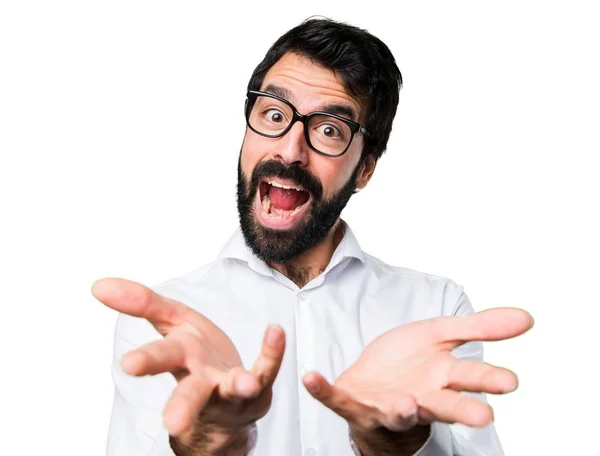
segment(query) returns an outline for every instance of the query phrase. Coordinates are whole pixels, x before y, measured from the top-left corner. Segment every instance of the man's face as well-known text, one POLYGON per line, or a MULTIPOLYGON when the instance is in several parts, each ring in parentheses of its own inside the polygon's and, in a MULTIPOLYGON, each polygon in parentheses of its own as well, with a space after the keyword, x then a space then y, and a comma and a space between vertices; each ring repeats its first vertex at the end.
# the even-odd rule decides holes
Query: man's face
MULTIPOLYGON (((246 241, 256 255, 267 262, 284 263, 317 244, 326 237, 357 186, 362 188, 369 179, 360 178, 363 170, 359 163, 363 144, 362 134, 356 134, 345 154, 336 158, 321 155, 312 150, 306 142, 302 122, 296 122, 288 133, 279 138, 264 137, 247 128, 240 156, 238 178, 238 207, 241 227, 246 241)), ((306 59, 289 52, 273 66, 266 75, 260 90, 281 95, 294 105, 300 114, 328 110, 335 105, 348 108, 355 114, 343 116, 360 123, 364 120, 364 114, 358 101, 346 93, 342 84, 332 71, 316 66, 306 59)))

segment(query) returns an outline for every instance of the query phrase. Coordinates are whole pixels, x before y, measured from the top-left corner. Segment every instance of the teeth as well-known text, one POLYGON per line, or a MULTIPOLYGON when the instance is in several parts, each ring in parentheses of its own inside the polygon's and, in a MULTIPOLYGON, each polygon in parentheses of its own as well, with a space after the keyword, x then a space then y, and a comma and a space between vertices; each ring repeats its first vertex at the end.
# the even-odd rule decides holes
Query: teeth
POLYGON ((262 204, 263 208, 268 215, 270 212, 271 205, 271 201, 269 196, 267 192, 263 198, 262 200, 262 204))
POLYGON ((274 181, 270 181, 267 183, 275 187, 286 189, 292 189, 298 191, 305 191, 301 188, 294 187, 292 186, 288 186, 278 183, 274 181))
POLYGON ((301 205, 296 207, 291 214, 292 216, 294 215, 301 210, 301 208, 307 203, 305 203, 301 205))
POLYGON ((272 218, 276 219, 280 219, 287 218, 293 216, 301 210, 308 202, 308 201, 297 207, 293 210, 289 211, 272 207, 272 203, 267 192, 263 197, 261 204, 265 212, 272 218))

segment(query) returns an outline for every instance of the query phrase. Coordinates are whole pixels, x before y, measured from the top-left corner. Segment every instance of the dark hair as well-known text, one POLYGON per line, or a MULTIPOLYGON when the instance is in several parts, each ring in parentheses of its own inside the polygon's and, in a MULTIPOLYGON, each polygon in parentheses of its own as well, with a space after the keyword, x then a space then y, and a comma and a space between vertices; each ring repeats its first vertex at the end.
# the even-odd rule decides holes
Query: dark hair
POLYGON ((252 74, 248 86, 248 90, 259 90, 269 69, 286 54, 291 52, 307 58, 314 63, 335 72, 341 80, 347 92, 358 99, 367 112, 365 126, 371 136, 364 136, 364 147, 361 158, 371 155, 376 159, 380 158, 386 148, 399 100, 399 92, 402 86, 402 77, 391 51, 382 41, 365 30, 343 23, 327 19, 309 19, 284 34, 274 43, 252 74))

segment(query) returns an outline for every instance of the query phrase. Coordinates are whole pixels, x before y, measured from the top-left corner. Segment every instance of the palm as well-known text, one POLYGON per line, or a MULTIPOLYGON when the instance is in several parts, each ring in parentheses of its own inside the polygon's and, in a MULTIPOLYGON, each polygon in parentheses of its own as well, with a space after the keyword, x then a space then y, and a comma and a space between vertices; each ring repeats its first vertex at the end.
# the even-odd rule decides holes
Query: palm
POLYGON ((443 317, 411 323, 384 333, 369 344, 356 362, 340 375, 332 385, 315 372, 305 377, 305 384, 313 396, 357 427, 368 430, 380 426, 395 430, 408 429, 418 422, 430 422, 434 421, 457 422, 473 426, 482 426, 488 424, 492 416, 490 407, 478 400, 457 394, 462 391, 496 393, 505 393, 514 390, 517 384, 516 376, 509 370, 478 362, 458 359, 452 355, 451 351, 467 341, 482 340, 502 340, 521 334, 531 327, 532 321, 529 314, 519 309, 495 309, 464 317, 443 317))
MULTIPOLYGON (((186 369, 187 373, 196 371, 200 368, 207 366, 230 368, 242 365, 240 357, 230 338, 206 317, 190 308, 184 308, 176 305, 178 312, 147 318, 164 338, 165 341, 177 341, 193 335, 199 343, 189 347, 189 356, 182 358, 182 364, 175 373, 178 379, 183 378, 186 374, 179 369, 186 369)), ((146 314, 148 310, 130 308, 129 311, 135 314, 139 311, 146 314)), ((129 364, 133 361, 124 359, 125 363, 129 364)), ((144 363, 141 359, 138 368, 144 363)))
MULTIPOLYGON (((159 324, 157 328, 165 337, 164 341, 176 341, 186 333, 191 334, 197 338, 199 343, 187 345, 187 355, 182 361, 182 365, 171 372, 180 383, 188 376, 205 375, 207 371, 212 372, 226 372, 233 368, 242 368, 242 362, 238 352, 230 338, 223 331, 201 314, 191 309, 186 309, 181 321, 159 324)), ((269 388, 261 391, 259 395, 251 398, 232 401, 230 397, 223 397, 218 390, 219 384, 214 384, 215 388, 204 413, 204 418, 212 422, 216 421, 213 411, 217 412, 221 421, 227 421, 234 428, 248 424, 260 418, 266 414, 270 406, 272 392, 269 388)), ((124 363, 131 362, 126 357, 124 363)), ((136 373, 133 368, 130 373, 136 373)))
POLYGON ((432 330, 435 325, 431 319, 410 324, 388 331, 375 339, 365 348, 357 361, 337 378, 334 384, 339 387, 352 392, 354 396, 373 403, 386 403, 391 398, 397 397, 399 393, 410 394, 418 398, 430 391, 438 390, 447 386, 447 369, 454 359, 447 348, 436 342, 432 330))

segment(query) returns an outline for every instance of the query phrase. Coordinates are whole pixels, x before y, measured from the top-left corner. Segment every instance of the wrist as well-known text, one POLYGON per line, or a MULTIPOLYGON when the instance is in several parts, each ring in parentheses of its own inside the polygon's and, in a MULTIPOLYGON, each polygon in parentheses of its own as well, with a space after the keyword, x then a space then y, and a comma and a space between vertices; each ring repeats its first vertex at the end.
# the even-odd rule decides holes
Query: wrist
POLYGON ((431 429, 431 425, 417 425, 409 430, 405 431, 393 431, 383 427, 366 430, 350 425, 349 430, 351 439, 358 448, 360 452, 361 456, 385 456, 389 455, 400 456, 411 456, 421 449, 428 439, 430 435, 431 429))
POLYGON ((176 456, 246 456, 252 430, 254 426, 253 424, 233 429, 224 429, 215 425, 209 424, 198 424, 194 429, 179 436, 169 436, 169 443, 176 456))

